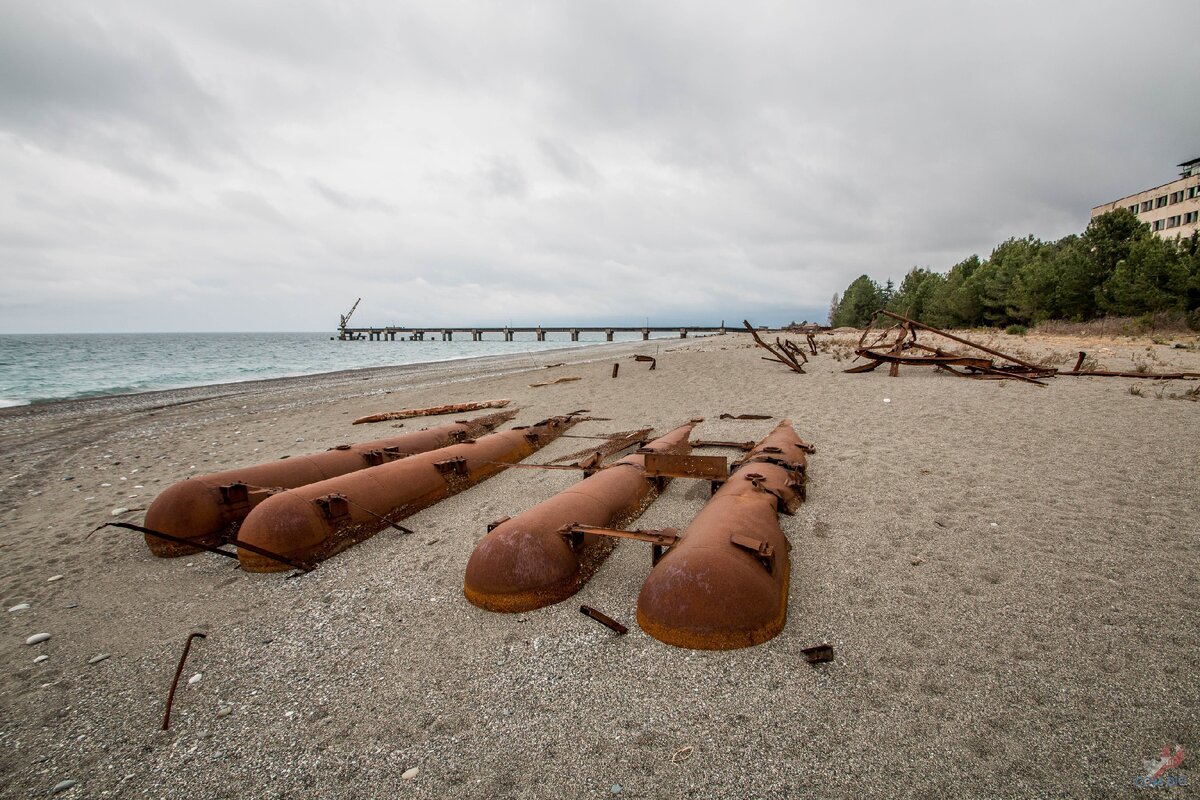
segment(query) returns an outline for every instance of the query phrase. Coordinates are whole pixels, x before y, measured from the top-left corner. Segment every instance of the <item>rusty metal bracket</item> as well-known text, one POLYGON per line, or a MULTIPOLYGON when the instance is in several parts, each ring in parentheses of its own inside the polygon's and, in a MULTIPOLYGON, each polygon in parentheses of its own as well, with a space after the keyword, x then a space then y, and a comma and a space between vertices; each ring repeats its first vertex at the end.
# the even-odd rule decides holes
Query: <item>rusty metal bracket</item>
POLYGON ((315 498, 313 502, 317 505, 326 519, 331 520, 336 520, 350 515, 349 505, 344 495, 334 493, 321 497, 315 498))
MULTIPOLYGON (((372 466, 378 466, 385 463, 411 456, 411 453, 403 452, 397 447, 385 447, 385 448, 367 451, 362 453, 362 456, 367 463, 372 466)), ((449 438, 450 441, 455 441, 455 434, 464 433, 461 431, 454 431, 449 438)))
POLYGON ((578 524, 568 524, 558 531, 574 550, 581 549, 584 535, 597 535, 648 542, 652 544, 652 565, 656 565, 665 551, 676 544, 679 540, 678 530, 673 528, 636 530, 629 531, 578 524))
POLYGON ((486 529, 488 533, 492 532, 493 530, 512 518, 508 516, 503 516, 487 524, 486 529))
POLYGON ((249 488, 246 484, 238 482, 219 486, 222 504, 234 506, 248 503, 249 497, 249 488))
POLYGON ((775 550, 769 542, 741 534, 734 533, 730 538, 731 544, 749 551, 766 569, 769 574, 774 574, 775 560, 775 550))
MULTIPOLYGON (((460 456, 441 461, 434 462, 433 466, 443 475, 451 475, 466 476, 468 472, 467 458, 460 456)), ((536 437, 536 432, 531 436, 536 437)))

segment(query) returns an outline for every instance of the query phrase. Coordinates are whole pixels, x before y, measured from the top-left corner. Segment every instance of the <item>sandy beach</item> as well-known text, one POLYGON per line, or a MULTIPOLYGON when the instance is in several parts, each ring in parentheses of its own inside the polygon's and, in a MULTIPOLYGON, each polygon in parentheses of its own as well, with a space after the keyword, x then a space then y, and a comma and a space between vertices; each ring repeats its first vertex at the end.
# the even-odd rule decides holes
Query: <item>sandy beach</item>
MULTIPOLYGON (((1197 382, 1060 376, 1046 386, 960 379, 919 368, 844 375, 856 335, 824 336, 804 376, 763 360, 747 334, 614 344, 525 356, 377 369, 0 410, 0 797, 43 797, 68 780, 59 797, 309 798, 842 797, 1145 797, 1133 783, 1166 744, 1189 752, 1177 774, 1193 778, 1200 747, 1200 481, 1197 474, 1200 404, 1180 396, 1197 382), (154 559, 138 534, 94 527, 116 519, 137 523, 156 494, 185 477, 428 427, 466 415, 353 426, 351 420, 376 411, 510 397, 520 425, 581 408, 606 419, 576 425, 580 436, 653 426, 659 434, 698 416, 697 439, 758 440, 785 418, 812 444, 807 503, 781 522, 792 544, 788 621, 782 634, 760 647, 720 652, 679 650, 645 635, 633 620, 638 593, 650 567, 649 545, 624 541, 578 595, 556 606, 512 616, 483 612, 463 599, 463 568, 489 522, 528 508, 580 479, 574 472, 512 469, 404 521, 412 535, 384 532, 299 577, 246 574, 216 554, 154 559), (160 730, 166 694, 185 639, 194 630, 208 634, 193 645, 167 733, 160 730), (578 613, 583 602, 630 626, 622 637, 578 613), (834 662, 810 666, 800 650, 821 641, 834 645, 834 662), (759 421, 720 420, 721 413, 772 415, 759 421), (636 352, 658 356, 656 371, 631 359, 636 352), (527 384, 564 376, 581 380, 536 388, 527 384)), ((1069 370, 1080 348, 1094 355, 1100 369, 1200 370, 1195 337, 1165 341, 996 336, 992 346, 1069 370)), ((684 529, 709 496, 707 484, 677 479, 635 525, 684 529)), ((527 461, 541 464, 586 446, 579 439, 560 439, 527 461)))

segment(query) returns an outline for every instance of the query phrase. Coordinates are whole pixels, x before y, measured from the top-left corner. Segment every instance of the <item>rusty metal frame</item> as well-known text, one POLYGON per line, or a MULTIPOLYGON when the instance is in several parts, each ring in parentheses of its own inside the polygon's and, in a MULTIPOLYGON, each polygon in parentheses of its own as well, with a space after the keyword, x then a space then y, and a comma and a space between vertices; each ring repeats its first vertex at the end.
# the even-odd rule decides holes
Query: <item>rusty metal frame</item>
POLYGON ((578 550, 582 547, 585 535, 594 535, 648 542, 652 545, 652 566, 657 564, 665 552, 679 542, 679 532, 675 528, 626 530, 576 524, 568 524, 558 531, 573 549, 578 550))

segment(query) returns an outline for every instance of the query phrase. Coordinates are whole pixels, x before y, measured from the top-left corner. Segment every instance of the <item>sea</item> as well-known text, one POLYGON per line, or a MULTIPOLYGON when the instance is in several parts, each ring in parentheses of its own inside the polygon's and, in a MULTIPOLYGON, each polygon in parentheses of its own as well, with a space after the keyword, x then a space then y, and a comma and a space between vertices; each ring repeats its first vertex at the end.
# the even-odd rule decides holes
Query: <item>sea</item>
MULTIPOLYGON (((505 342, 499 333, 477 342, 461 332, 449 343, 438 338, 421 341, 344 341, 332 339, 329 333, 156 333, 130 334, 0 334, 0 408, 52 401, 313 374, 350 369, 434 362, 493 355, 530 355, 550 349, 600 344, 606 342, 604 333, 581 333, 579 342, 572 342, 568 333, 546 333, 546 341, 537 341, 535 333, 515 334, 515 341, 505 342)), ((614 333, 614 341, 633 341, 641 339, 640 332, 614 333)), ((672 337, 667 331, 651 337, 672 337)))

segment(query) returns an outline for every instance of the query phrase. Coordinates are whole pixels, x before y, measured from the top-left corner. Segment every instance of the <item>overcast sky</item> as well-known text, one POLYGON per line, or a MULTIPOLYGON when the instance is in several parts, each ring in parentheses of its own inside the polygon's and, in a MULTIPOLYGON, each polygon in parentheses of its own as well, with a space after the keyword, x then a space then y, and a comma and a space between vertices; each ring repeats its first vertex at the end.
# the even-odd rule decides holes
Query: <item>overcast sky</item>
POLYGON ((330 330, 358 296, 357 324, 426 324, 612 322, 693 323, 824 319, 831 296, 860 274, 899 280, 915 264, 943 270, 1014 235, 1054 239, 1084 230, 1092 206, 1177 178, 1176 164, 1200 155, 1200 2, 728 2, 285 2, 0 0, 0 332, 330 330))

